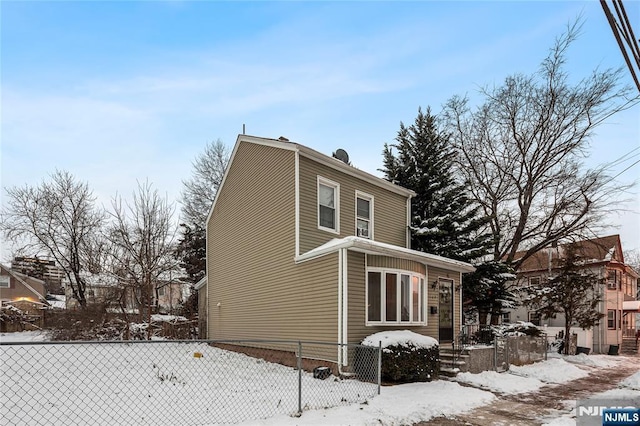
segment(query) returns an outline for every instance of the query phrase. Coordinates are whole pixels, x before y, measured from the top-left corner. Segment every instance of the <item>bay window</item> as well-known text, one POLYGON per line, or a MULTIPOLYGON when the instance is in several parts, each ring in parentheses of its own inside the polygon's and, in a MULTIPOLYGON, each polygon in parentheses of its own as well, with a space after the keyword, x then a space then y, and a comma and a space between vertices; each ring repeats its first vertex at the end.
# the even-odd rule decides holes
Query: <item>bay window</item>
POLYGON ((425 310, 426 292, 425 279, 422 275, 409 271, 373 268, 368 268, 367 273, 367 316, 366 320, 369 325, 383 324, 396 325, 400 324, 411 325, 424 325, 426 321, 425 310))

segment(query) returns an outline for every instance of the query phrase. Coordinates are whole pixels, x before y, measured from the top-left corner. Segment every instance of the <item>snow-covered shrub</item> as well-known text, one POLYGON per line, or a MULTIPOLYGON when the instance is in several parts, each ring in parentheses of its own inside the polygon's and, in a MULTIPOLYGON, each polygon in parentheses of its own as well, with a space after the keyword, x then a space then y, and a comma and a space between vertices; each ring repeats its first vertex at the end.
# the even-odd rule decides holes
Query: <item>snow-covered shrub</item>
POLYGON ((494 335, 502 337, 509 336, 530 336, 537 337, 542 335, 541 330, 533 324, 529 322, 518 321, 518 322, 493 326, 492 328, 494 335))
POLYGON ((363 340, 362 345, 378 347, 381 341, 382 347, 382 380, 386 382, 397 382, 401 383, 430 381, 439 378, 439 348, 438 343, 435 339, 406 330, 402 331, 394 331, 380 332, 369 336, 363 340))

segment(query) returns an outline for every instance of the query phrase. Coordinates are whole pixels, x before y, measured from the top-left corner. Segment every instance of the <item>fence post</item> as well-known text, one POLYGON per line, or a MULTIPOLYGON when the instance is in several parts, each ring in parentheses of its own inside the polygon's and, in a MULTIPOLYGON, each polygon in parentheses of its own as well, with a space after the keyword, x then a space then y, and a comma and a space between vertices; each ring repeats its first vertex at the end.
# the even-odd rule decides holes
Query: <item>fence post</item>
POLYGON ((382 354, 382 344, 380 340, 379 343, 378 351, 377 368, 377 381, 378 387, 377 392, 379 396, 381 392, 381 374, 382 354))
POLYGON ((302 345, 301 341, 298 341, 298 357, 297 361, 298 375, 298 415, 302 415, 302 345))

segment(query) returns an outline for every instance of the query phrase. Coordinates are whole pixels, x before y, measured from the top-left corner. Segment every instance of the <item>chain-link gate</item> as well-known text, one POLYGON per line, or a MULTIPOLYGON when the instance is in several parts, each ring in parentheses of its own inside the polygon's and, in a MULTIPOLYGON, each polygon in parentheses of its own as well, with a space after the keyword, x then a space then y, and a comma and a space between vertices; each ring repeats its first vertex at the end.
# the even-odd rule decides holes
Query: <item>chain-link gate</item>
POLYGON ((509 370, 509 354, 508 337, 500 337, 496 336, 494 339, 495 366, 496 372, 504 372, 509 370))
POLYGON ((364 402, 379 393, 379 375, 380 348, 355 345, 342 345, 312 342, 267 341, 127 341, 123 342, 52 342, 0 343, 2 413, 0 421, 1 425, 143 424, 156 425, 225 424, 244 422, 282 414, 295 415, 304 410, 364 402), (327 360, 330 354, 335 358, 338 351, 348 356, 346 367, 327 360))

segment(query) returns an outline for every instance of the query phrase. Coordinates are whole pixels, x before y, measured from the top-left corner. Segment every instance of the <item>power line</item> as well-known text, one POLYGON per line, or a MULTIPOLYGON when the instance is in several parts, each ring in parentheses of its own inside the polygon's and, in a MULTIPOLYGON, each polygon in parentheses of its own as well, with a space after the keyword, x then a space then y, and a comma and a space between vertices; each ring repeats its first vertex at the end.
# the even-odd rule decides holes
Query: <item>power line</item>
POLYGON ((607 0, 600 0, 601 5, 623 56, 638 90, 640 91, 640 83, 636 73, 636 69, 640 70, 640 49, 627 15, 622 0, 611 0, 617 15, 618 21, 613 15, 606 1, 607 0))

